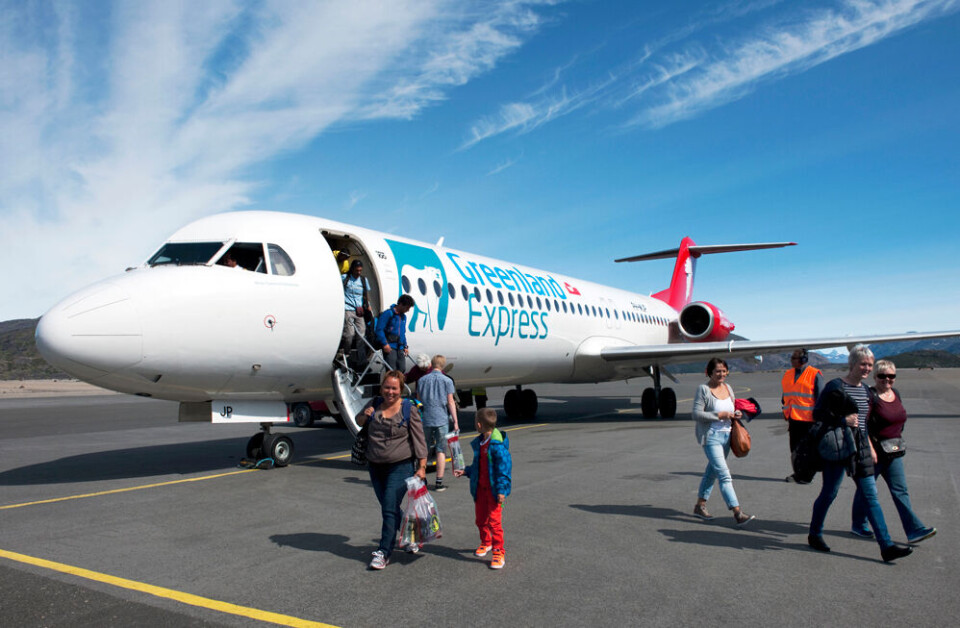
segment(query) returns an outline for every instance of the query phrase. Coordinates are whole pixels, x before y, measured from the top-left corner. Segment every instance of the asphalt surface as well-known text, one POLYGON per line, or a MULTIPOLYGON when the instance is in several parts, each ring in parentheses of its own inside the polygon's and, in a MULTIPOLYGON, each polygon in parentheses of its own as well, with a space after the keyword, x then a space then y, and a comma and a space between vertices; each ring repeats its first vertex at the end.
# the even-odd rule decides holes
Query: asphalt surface
MULTIPOLYGON (((896 564, 883 564, 876 543, 847 534, 854 484, 847 479, 827 518, 825 537, 834 552, 821 555, 806 548, 807 525, 819 485, 799 486, 782 481, 789 471, 786 428, 779 416, 779 373, 732 374, 737 395, 757 397, 766 414, 749 424, 754 449, 746 459, 731 459, 735 487, 744 510, 759 517, 746 529, 736 529, 716 489, 708 505, 718 519, 703 523, 690 515, 705 462, 688 415, 698 376, 682 376, 678 386, 679 412, 675 420, 642 420, 638 408, 643 381, 570 387, 537 386, 541 412, 536 422, 507 424, 514 461, 514 489, 505 506, 506 567, 498 573, 471 555, 478 541, 466 479, 435 495, 444 527, 444 537, 415 556, 398 552, 386 570, 372 573, 365 568, 380 532, 379 509, 365 473, 349 464, 350 435, 327 418, 315 428, 287 430, 296 445, 295 464, 284 469, 237 471, 253 426, 176 424, 176 404, 119 396, 0 400, 0 615, 7 626, 217 626, 314 625, 360 626, 438 623, 460 626, 648 625, 751 626, 952 625, 960 609, 960 548, 955 523, 960 517, 960 370, 901 371, 897 384, 908 410, 906 468, 915 511, 940 532, 896 564)), ((881 501, 894 540, 904 541, 903 530, 882 481, 881 501)), ((504 390, 490 390, 491 406, 498 407, 504 390)), ((462 412, 462 424, 472 425, 472 409, 462 412)))

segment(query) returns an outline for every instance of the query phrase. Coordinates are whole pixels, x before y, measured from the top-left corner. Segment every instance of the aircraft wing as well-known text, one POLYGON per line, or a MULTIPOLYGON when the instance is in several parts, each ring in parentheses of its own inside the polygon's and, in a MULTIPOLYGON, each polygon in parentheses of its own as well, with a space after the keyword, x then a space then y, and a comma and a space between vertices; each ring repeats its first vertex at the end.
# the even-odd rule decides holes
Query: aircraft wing
POLYGON ((600 357, 606 361, 626 365, 631 363, 641 366, 687 362, 714 357, 750 357, 766 353, 776 353, 790 351, 799 348, 815 349, 842 346, 851 347, 858 343, 869 344, 902 341, 909 341, 960 336, 960 330, 949 331, 859 336, 849 336, 799 340, 771 340, 767 341, 731 340, 717 342, 607 347, 600 350, 600 357))

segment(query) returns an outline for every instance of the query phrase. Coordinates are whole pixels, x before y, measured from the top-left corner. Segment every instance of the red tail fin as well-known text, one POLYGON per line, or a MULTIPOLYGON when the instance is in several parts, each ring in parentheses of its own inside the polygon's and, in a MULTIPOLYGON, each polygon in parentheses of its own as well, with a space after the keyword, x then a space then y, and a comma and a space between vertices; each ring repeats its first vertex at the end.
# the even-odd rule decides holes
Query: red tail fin
POLYGON ((656 293, 652 296, 665 302, 676 310, 682 309, 692 298, 696 259, 700 254, 691 255, 690 246, 696 246, 691 238, 685 236, 676 252, 676 260, 669 288, 656 293))
POLYGON ((671 281, 669 288, 656 293, 652 296, 665 302, 677 311, 683 308, 692 298, 696 259, 705 254, 776 248, 795 245, 795 242, 784 242, 749 244, 717 245, 698 246, 691 238, 685 237, 678 248, 627 258, 617 259, 616 262, 628 262, 670 258, 676 256, 676 261, 671 281))

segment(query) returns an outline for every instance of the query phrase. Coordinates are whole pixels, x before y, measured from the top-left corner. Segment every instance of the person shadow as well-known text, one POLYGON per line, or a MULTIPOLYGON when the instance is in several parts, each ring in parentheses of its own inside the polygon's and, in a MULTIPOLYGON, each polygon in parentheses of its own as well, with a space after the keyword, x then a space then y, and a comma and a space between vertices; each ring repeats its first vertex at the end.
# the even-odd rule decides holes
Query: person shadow
MULTIPOLYGON (((366 564, 370 559, 371 548, 375 549, 380 539, 372 539, 362 546, 351 545, 349 537, 338 534, 312 533, 275 534, 269 537, 272 542, 281 547, 289 547, 305 551, 326 552, 345 559, 357 561, 366 564)), ((412 564, 425 555, 434 555, 450 559, 471 562, 476 560, 473 556, 473 548, 465 549, 457 549, 444 546, 437 543, 430 543, 422 547, 418 553, 412 553, 396 548, 391 556, 391 564, 412 564)))

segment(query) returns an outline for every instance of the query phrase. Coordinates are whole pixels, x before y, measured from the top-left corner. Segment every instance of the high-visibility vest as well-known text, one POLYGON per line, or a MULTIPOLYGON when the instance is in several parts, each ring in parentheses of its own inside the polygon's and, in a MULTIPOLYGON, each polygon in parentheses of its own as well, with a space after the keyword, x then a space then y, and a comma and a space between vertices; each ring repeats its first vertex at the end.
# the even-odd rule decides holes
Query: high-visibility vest
POLYGON ((813 411, 816 400, 813 395, 816 377, 822 372, 818 369, 813 367, 806 367, 799 378, 795 380, 795 369, 791 368, 784 374, 781 382, 783 397, 783 413, 785 418, 790 420, 813 422, 813 411))

